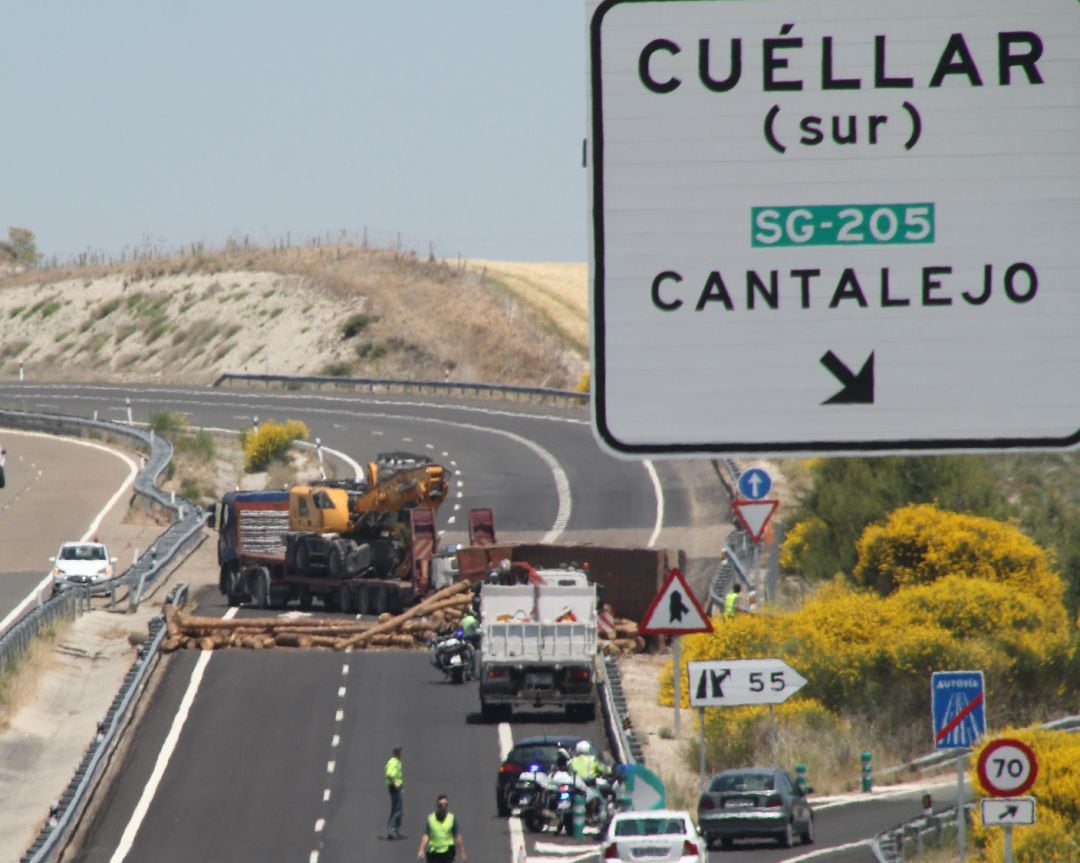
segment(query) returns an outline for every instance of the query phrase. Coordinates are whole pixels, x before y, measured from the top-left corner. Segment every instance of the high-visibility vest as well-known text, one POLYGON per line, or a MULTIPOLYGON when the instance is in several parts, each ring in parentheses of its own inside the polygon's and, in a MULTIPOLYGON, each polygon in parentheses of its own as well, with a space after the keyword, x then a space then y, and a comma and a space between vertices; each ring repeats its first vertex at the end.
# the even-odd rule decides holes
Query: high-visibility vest
POLYGON ((454 845, 454 835, 453 831, 454 821, 454 814, 448 811, 441 823, 434 812, 429 814, 427 821, 428 847, 435 852, 446 852, 454 845))
POLYGON ((476 618, 470 614, 468 614, 461 619, 461 626, 464 636, 471 636, 476 634, 478 627, 478 623, 476 618))
POLYGON ((725 595, 724 606, 724 613, 725 617, 734 617, 736 612, 736 605, 738 601, 739 594, 733 591, 725 595))
POLYGON ((393 755, 388 761, 385 768, 385 772, 386 782, 389 787, 396 788, 402 787, 403 783, 403 773, 401 760, 393 755))

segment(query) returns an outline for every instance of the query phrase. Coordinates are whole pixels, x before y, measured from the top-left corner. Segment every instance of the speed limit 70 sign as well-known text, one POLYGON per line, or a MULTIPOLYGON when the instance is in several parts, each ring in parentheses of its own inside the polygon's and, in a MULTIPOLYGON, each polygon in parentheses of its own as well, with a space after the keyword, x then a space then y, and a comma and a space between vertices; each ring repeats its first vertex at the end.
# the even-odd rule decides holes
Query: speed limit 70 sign
POLYGON ((992 797, 1010 797, 1022 795, 1031 788, 1036 779, 1038 771, 1037 759, 1033 750, 1027 744, 1015 739, 1004 738, 991 741, 982 751, 977 761, 977 771, 980 782, 992 797))

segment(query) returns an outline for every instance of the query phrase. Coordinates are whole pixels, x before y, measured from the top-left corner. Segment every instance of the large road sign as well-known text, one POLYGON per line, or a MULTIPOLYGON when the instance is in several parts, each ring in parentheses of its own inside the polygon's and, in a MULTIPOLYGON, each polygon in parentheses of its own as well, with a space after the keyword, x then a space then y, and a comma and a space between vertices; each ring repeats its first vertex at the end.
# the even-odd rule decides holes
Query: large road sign
POLYGON ((808 681, 781 659, 761 659, 759 660, 693 661, 687 663, 689 683, 689 697, 691 706, 704 707, 773 704, 784 702, 805 685, 808 681))
POLYGON ((972 747, 985 732, 986 718, 983 672, 979 671, 932 672, 931 695, 934 749, 964 749, 972 747))
POLYGON ((1021 795, 1030 789, 1036 780, 1038 769, 1037 759, 1033 750, 1022 741, 1009 738, 1001 738, 992 741, 981 751, 977 764, 977 772, 981 783, 993 797, 1011 797, 1021 795))
POLYGON ((968 451, 1075 447, 1080 441, 1080 290, 1080 152, 1074 133, 1080 121, 1080 8, 1076 0, 863 0, 767 0, 592 0, 590 38, 594 429, 600 442, 616 454, 681 456, 732 453, 968 451))

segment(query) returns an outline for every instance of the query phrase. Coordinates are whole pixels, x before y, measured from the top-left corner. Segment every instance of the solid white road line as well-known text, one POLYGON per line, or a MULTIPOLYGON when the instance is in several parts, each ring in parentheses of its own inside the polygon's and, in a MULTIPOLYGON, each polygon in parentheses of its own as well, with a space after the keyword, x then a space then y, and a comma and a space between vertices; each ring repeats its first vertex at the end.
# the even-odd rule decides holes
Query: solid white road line
MULTIPOLYGON (((138 831, 146 815, 177 745, 208 663, 213 655, 213 651, 203 651, 198 658, 189 683, 158 756, 151 775, 111 858, 109 863, 121 863, 131 850, 138 831)), ((227 620, 235 616, 239 608, 231 607, 223 618, 227 620)))

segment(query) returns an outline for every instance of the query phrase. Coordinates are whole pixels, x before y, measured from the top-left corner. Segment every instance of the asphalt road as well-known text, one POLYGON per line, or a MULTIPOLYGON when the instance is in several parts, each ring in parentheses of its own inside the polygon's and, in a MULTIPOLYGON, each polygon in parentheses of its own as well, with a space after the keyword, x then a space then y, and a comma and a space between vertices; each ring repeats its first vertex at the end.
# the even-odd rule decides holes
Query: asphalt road
MULTIPOLYGON (((0 489, 0 621, 4 620, 48 574, 50 567, 49 557, 55 555, 62 542, 80 539, 93 529, 94 516, 129 477, 130 467, 122 458, 91 442, 79 442, 47 435, 5 431, 0 439, 7 451, 5 488, 0 489)), ((109 522, 99 529, 103 538, 108 538, 109 522)), ((115 551, 110 545, 110 553, 119 554, 118 544, 115 551)))
MULTIPOLYGON (((115 781, 99 800, 80 860, 118 860, 114 849, 124 847, 127 860, 414 860, 421 819, 439 792, 447 792, 462 822, 472 860, 513 860, 511 824, 495 817, 494 775, 507 737, 570 728, 602 742, 599 725, 568 725, 556 717, 532 717, 505 727, 479 722, 475 684, 447 685, 424 654, 387 652, 327 653, 225 651, 211 655, 182 652, 171 656, 115 781), (380 772, 391 747, 405 746, 407 842, 382 841, 388 805, 380 772), (203 679, 159 779, 151 780, 198 663, 203 679), (159 781, 137 833, 127 828, 145 790, 159 781)), ((477 505, 494 506, 499 530, 517 537, 531 533, 538 539, 672 545, 667 535, 716 533, 722 504, 703 508, 700 495, 687 490, 700 475, 677 463, 647 466, 610 458, 598 450, 584 412, 489 403, 449 404, 419 400, 151 388, 49 386, 0 384, 0 400, 19 408, 125 419, 145 420, 164 407, 187 413, 195 425, 235 429, 248 427, 255 418, 304 419, 323 443, 363 461, 384 450, 425 451, 454 465, 461 511, 477 505)), ((870 860, 866 845, 828 853, 827 846, 847 846, 917 813, 915 793, 910 801, 821 811, 815 848, 784 851, 763 845, 712 854, 714 860, 793 860, 812 849, 819 860, 870 860)), ((225 610, 213 590, 200 597, 201 611, 225 610)), ((80 472, 78 486, 93 488, 80 472)), ((440 527, 464 531, 464 523, 440 527)))

